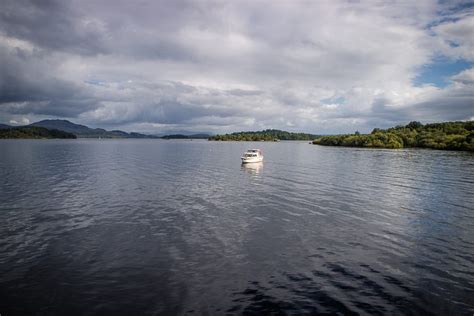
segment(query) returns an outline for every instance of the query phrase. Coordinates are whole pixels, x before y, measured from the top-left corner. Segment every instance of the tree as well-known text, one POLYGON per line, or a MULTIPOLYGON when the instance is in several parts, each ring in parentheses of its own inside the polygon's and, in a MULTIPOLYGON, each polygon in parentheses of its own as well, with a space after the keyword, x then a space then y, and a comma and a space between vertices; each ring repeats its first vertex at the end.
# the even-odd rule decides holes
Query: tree
POLYGON ((407 128, 414 130, 412 129, 418 129, 423 127, 423 124, 417 121, 414 121, 410 122, 410 123, 406 125, 406 129, 407 128))

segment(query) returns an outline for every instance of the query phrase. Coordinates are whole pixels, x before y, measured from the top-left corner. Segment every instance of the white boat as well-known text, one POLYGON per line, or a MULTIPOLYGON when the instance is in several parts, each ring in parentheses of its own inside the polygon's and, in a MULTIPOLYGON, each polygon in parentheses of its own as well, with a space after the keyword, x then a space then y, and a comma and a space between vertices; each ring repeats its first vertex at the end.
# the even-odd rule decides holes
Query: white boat
POLYGON ((251 150, 247 150, 241 157, 242 163, 255 163, 262 162, 263 160, 263 154, 261 150, 259 149, 249 149, 251 150))

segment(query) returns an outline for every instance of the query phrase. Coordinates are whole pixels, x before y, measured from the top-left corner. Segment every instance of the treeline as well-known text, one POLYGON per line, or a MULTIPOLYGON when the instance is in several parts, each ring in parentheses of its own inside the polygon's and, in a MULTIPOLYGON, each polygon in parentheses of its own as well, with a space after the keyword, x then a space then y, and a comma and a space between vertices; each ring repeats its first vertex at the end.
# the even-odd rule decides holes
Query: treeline
POLYGON ((280 130, 272 129, 268 129, 266 130, 260 131, 238 132, 229 134, 217 135, 210 137, 209 136, 209 140, 218 141, 267 141, 290 140, 312 140, 319 136, 316 135, 303 133, 294 133, 280 130))
POLYGON ((74 134, 54 129, 49 129, 41 127, 26 126, 24 127, 17 127, 0 129, 0 139, 22 138, 37 139, 53 139, 57 138, 62 139, 74 139, 78 138, 74 134))
POLYGON ((461 150, 474 151, 474 121, 466 122, 449 122, 429 124, 424 125, 419 122, 411 122, 405 126, 398 126, 384 130, 376 128, 369 134, 352 134, 328 136, 321 137, 314 140, 313 144, 329 146, 366 147, 385 148, 424 148, 454 150, 461 150))
POLYGON ((194 134, 190 135, 178 134, 172 134, 170 135, 165 135, 160 138, 164 139, 168 139, 166 140, 173 139, 207 139, 211 136, 207 134, 194 134))

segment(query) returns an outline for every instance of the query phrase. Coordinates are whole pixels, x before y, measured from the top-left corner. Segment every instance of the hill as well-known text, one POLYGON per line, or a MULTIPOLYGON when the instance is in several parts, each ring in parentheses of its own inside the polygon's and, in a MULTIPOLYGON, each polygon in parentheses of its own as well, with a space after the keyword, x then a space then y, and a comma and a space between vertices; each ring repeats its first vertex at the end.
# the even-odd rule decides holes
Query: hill
POLYGON ((25 126, 21 127, 1 128, 0 131, 0 139, 22 138, 33 139, 53 139, 57 138, 64 139, 73 139, 77 138, 74 134, 54 129, 49 129, 41 127, 29 126, 25 126))
POLYGON ((209 140, 220 141, 264 141, 287 140, 312 140, 318 137, 318 135, 309 134, 303 133, 294 133, 280 130, 272 129, 266 129, 268 130, 258 131, 239 132, 228 134, 220 135, 216 135, 209 138, 209 140))
POLYGON ((412 122, 405 126, 398 126, 384 130, 375 128, 370 134, 352 134, 328 136, 321 137, 314 140, 313 144, 328 146, 365 147, 374 148, 424 148, 454 150, 461 150, 474 151, 474 121, 466 122, 451 122, 437 123, 424 125, 418 122, 412 122))
POLYGON ((157 138, 154 136, 137 133, 129 133, 122 131, 118 130, 108 131, 104 129, 99 128, 93 129, 83 125, 73 123, 67 120, 45 120, 37 122, 28 125, 30 126, 47 128, 48 129, 55 129, 71 133, 75 135, 80 138, 157 138))
POLYGON ((29 126, 33 126, 46 128, 49 129, 56 129, 76 134, 85 134, 89 133, 93 130, 86 126, 73 123, 69 121, 65 120, 41 120, 43 121, 36 122, 29 125, 29 126))

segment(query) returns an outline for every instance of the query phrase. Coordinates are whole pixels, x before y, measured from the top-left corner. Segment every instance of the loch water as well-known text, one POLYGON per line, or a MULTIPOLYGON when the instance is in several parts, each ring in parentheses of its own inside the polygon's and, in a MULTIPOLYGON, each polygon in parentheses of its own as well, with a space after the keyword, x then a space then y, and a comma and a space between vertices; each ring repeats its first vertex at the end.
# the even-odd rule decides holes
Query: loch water
POLYGON ((370 314, 439 315, 474 315, 474 153, 426 150, 397 150, 321 147, 302 142, 218 142, 179 140, 79 140, 0 140, 0 315, 254 315, 370 314), (248 148, 262 148, 265 158, 262 164, 241 165, 239 156, 248 148))

